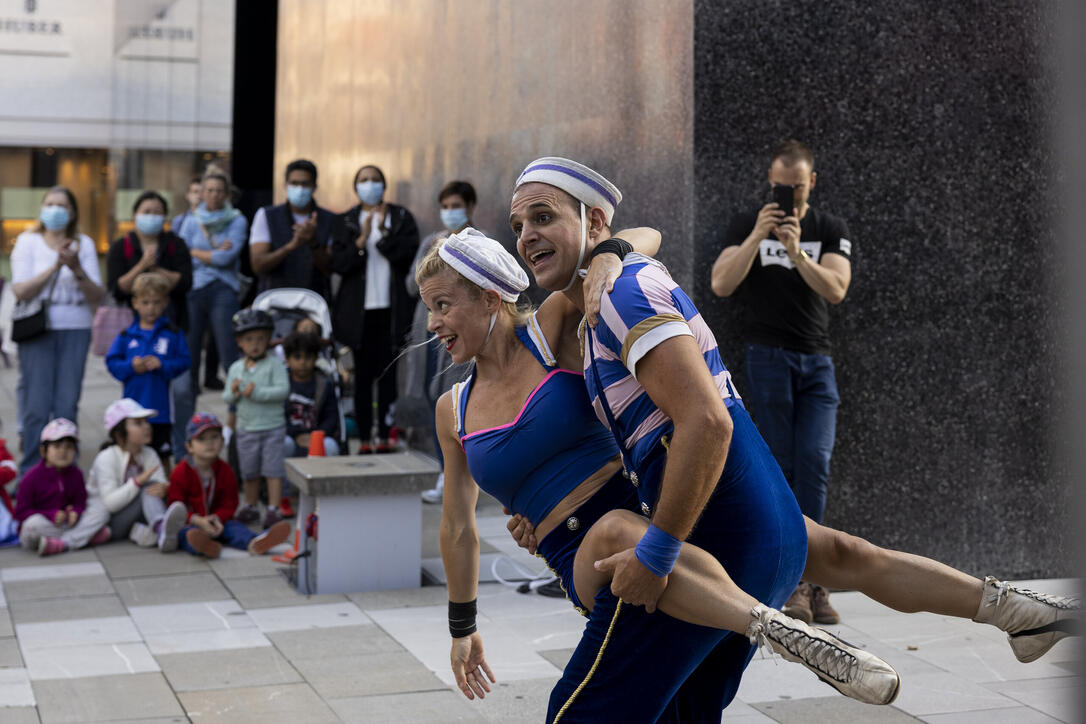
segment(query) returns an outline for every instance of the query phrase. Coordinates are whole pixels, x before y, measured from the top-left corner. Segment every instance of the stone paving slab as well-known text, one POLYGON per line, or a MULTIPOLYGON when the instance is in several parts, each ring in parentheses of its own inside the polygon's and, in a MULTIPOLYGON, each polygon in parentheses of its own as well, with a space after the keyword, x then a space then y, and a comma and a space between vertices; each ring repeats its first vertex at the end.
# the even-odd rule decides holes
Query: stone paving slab
POLYGON ((809 698, 796 700, 754 704, 753 708, 775 721, 784 724, 808 724, 815 721, 830 722, 837 724, 914 724, 919 720, 893 706, 875 707, 857 702, 842 696, 822 698, 809 698))
POLYGON ((92 595, 53 599, 15 601, 8 604, 13 623, 28 623, 119 616, 124 616, 127 612, 119 597, 112 593, 106 595, 92 595))
POLYGON ((319 658, 297 660, 293 664, 323 699, 447 689, 442 681, 406 651, 366 655, 340 656, 331 655, 319 658))
POLYGON ((248 687, 302 682, 302 678, 297 669, 272 647, 263 647, 175 654, 157 655, 156 658, 171 687, 177 692, 248 687))
POLYGON ((277 649, 292 661, 298 662, 312 659, 320 659, 330 656, 368 656, 379 654, 404 652, 404 648, 385 632, 374 624, 270 633, 267 636, 277 649))
POLYGON ((118 579, 114 581, 118 594, 126 606, 141 606, 217 600, 230 598, 230 594, 219 579, 212 572, 118 579))
POLYGON ((178 716, 184 713, 176 697, 161 673, 145 673, 141 674, 50 680, 32 682, 42 724, 80 723, 91 721, 113 721, 129 719, 178 716))
POLYGON ((348 601, 344 594, 326 594, 304 595, 293 589, 288 585, 285 578, 277 573, 269 576, 238 578, 231 578, 224 581, 231 594, 246 609, 324 604, 348 601))
POLYGON ((427 691, 379 696, 357 697, 334 699, 328 702, 343 722, 365 724, 376 722, 410 722, 414 724, 442 724, 455 722, 469 724, 481 724, 489 720, 481 716, 482 706, 476 712, 463 697, 450 691, 427 691))
POLYGON ((271 722, 303 722, 315 724, 340 721, 327 705, 306 683, 179 693, 177 696, 191 720, 205 724, 267 724, 271 722))
POLYGON ((86 596, 101 596, 114 594, 114 586, 105 575, 70 577, 4 582, 5 597, 10 605, 20 602, 44 599, 79 598, 86 596))
POLYGON ((19 648, 17 639, 13 637, 4 637, 0 639, 0 668, 20 668, 24 667, 24 663, 19 648))

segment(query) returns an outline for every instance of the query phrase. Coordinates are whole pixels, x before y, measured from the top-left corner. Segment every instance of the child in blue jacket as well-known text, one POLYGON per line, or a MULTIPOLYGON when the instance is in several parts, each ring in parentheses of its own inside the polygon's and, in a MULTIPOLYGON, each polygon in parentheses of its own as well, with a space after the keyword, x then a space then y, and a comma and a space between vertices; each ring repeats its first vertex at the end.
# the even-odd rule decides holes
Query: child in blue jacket
POLYGON ((138 317, 130 327, 116 337, 106 358, 106 363, 110 373, 124 384, 124 395, 157 412, 149 421, 152 426, 152 445, 162 461, 163 469, 169 469, 172 431, 170 392, 170 381, 190 368, 191 360, 184 333, 164 315, 169 299, 169 281, 159 272, 148 272, 139 275, 133 283, 132 305, 138 317))

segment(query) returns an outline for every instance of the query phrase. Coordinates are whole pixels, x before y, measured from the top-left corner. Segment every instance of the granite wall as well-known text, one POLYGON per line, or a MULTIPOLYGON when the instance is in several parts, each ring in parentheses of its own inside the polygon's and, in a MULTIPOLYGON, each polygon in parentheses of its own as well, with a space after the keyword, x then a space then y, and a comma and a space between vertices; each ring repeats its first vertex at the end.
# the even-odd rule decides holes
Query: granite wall
POLYGON ((972 572, 1011 576, 1068 575, 1071 566, 1067 519, 1071 490, 1057 441, 1062 311, 1056 280, 1056 162, 1051 139, 1057 82, 1055 4, 1033 2, 876 4, 842 1, 783 3, 695 2, 694 34, 696 241, 695 293, 744 389, 737 302, 713 298, 706 271, 719 251, 728 216, 764 198, 770 150, 783 137, 800 137, 815 149, 818 180, 811 203, 847 219, 854 242, 853 280, 846 302, 833 309, 832 325, 841 402, 826 522, 891 547, 927 554, 972 572))

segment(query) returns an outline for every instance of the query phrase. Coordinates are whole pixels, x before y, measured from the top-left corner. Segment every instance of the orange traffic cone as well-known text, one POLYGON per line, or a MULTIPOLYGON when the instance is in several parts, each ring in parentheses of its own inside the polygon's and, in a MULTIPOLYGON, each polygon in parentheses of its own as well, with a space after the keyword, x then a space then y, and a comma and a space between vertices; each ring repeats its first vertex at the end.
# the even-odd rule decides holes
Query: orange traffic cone
POLYGON ((296 526, 294 533, 294 541, 293 548, 284 553, 272 557, 273 562, 289 564, 299 555, 300 539, 300 531, 296 526))
POLYGON ((308 453, 308 456, 324 456, 326 455, 324 442, 325 434, 323 430, 315 430, 310 433, 310 441, 308 453))

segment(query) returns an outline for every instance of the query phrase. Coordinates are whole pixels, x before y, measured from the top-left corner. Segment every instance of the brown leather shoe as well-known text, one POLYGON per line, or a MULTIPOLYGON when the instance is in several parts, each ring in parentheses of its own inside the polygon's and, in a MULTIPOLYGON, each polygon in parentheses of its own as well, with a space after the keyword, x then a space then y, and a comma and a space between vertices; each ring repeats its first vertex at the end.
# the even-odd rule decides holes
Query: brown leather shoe
POLYGON ((218 558, 221 552, 221 544, 212 538, 207 533, 195 527, 186 532, 186 539, 189 545, 195 550, 210 559, 214 559, 218 558))
POLYGON ((786 615, 808 624, 812 622, 812 615, 810 585, 801 581, 781 610, 786 615))
POLYGON ((823 587, 811 584, 811 609, 814 623, 831 625, 839 623, 839 615, 829 602, 828 595, 828 591, 823 587))

